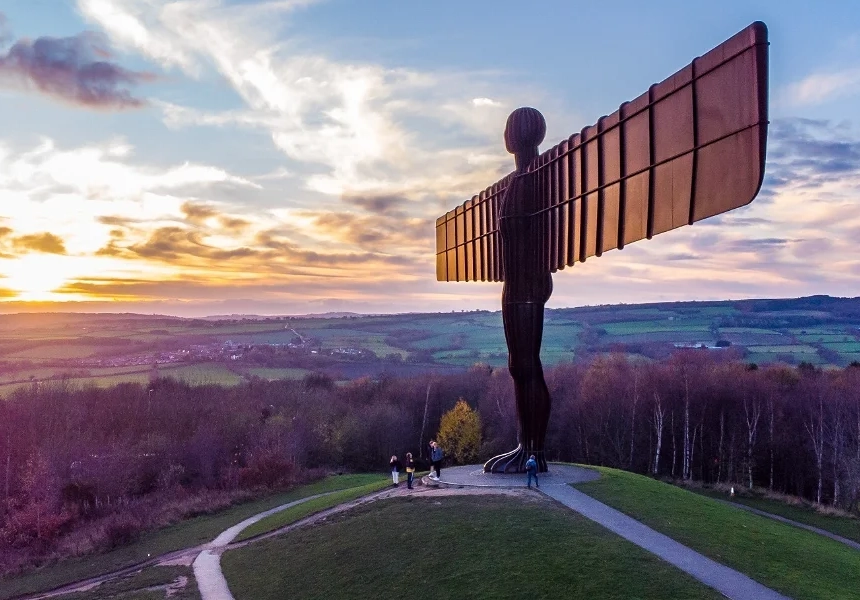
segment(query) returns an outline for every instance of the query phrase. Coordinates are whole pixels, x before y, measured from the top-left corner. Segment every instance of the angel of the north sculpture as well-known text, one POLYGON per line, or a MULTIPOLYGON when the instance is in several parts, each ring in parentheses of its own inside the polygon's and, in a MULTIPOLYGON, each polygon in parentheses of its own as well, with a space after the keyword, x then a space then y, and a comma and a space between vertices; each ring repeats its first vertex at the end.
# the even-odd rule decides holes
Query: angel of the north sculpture
POLYGON ((515 170, 436 221, 436 269, 438 281, 503 281, 502 314, 518 418, 518 447, 485 463, 486 472, 522 472, 528 456, 535 455, 540 471, 547 471, 545 439, 552 404, 540 361, 544 306, 552 291, 552 273, 603 253, 751 203, 760 189, 764 173, 767 130, 768 45, 766 25, 756 22, 631 101, 544 152, 537 151, 547 131, 543 116, 533 108, 518 108, 508 118, 504 135, 506 149, 515 156, 515 170))

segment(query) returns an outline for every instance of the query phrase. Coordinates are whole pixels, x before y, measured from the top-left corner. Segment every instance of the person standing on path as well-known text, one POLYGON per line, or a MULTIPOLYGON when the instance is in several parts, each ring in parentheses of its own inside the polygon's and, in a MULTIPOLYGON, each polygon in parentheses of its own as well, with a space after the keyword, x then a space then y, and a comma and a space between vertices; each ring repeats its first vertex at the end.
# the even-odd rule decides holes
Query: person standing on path
POLYGON ((407 489, 413 489, 413 485, 415 469, 415 463, 411 453, 407 453, 406 456, 405 467, 407 475, 407 489))
POLYGON ((527 475, 527 484, 528 488, 531 488, 531 483, 533 476, 534 478, 536 487, 540 488, 538 480, 538 468, 535 456, 533 453, 526 462, 525 467, 527 475))
POLYGON ((431 443, 431 461, 433 468, 435 472, 435 479, 439 481, 441 474, 441 464, 444 454, 444 453, 440 446, 433 440, 431 443))
POLYGON ((401 464, 396 455, 392 455, 390 462, 391 471, 393 483, 394 486, 398 486, 399 482, 399 471, 401 467, 401 464))

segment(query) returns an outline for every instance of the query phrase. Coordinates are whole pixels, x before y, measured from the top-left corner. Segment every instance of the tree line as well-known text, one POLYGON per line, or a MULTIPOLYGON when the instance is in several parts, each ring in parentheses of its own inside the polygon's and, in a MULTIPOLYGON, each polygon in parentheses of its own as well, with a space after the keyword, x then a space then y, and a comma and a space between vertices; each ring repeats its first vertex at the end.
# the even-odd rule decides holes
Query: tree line
MULTIPOLYGON (((61 381, 23 387, 0 404, 0 572, 7 572, 53 557, 103 550, 132 540, 142 530, 220 507, 266 490, 289 486, 322 472, 386 470, 389 456, 409 452, 426 464, 427 442, 440 433, 452 449, 447 456, 481 460, 511 449, 516 444, 516 417, 512 382, 507 370, 477 364, 465 373, 359 379, 342 385, 319 373, 298 381, 251 380, 235 387, 193 386, 170 379, 155 379, 149 385, 123 384, 109 389, 75 388, 61 381), (439 427, 447 413, 449 423, 468 423, 469 439, 458 442, 458 425, 439 427)), ((551 460, 610 466, 680 480, 762 487, 857 512, 860 493, 860 367, 824 371, 809 365, 755 367, 706 350, 686 350, 658 362, 635 361, 622 354, 601 355, 586 362, 564 364, 545 370, 553 405, 546 449, 551 460)))

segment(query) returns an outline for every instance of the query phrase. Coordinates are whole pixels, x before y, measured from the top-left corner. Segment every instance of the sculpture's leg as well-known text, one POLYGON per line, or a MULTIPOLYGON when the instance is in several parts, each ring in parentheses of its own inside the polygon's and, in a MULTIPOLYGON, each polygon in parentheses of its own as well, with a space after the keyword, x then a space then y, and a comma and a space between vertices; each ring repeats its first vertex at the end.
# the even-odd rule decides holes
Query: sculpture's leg
POLYGON ((503 319, 509 354, 509 369, 514 381, 518 423, 518 447, 510 452, 490 459, 484 466, 485 472, 525 472, 525 462, 534 453, 540 472, 547 472, 547 465, 544 453, 544 446, 551 405, 549 393, 544 379, 540 356, 543 322, 544 304, 539 302, 503 303, 503 319))

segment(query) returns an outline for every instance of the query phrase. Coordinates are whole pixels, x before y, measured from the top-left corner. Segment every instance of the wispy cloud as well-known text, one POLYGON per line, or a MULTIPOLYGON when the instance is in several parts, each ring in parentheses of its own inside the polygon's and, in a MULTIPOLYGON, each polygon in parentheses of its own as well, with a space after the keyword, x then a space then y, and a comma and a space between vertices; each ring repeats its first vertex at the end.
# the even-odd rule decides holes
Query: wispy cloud
POLYGON ((12 245, 17 251, 26 252, 32 251, 53 254, 66 254, 66 249, 63 240, 59 237, 49 232, 41 232, 43 233, 32 234, 16 237, 12 239, 12 245))
MULTIPOLYGON (((184 0, 159 7, 143 0, 78 0, 82 13, 105 31, 117 45, 140 52, 168 69, 179 69, 192 77, 214 68, 238 94, 244 106, 226 111, 202 110, 163 101, 158 102, 167 123, 175 127, 204 126, 239 126, 267 131, 276 147, 292 160, 323 167, 306 169, 306 187, 332 196, 404 194, 411 200, 435 197, 431 206, 412 208, 434 214, 447 203, 468 197, 511 168, 511 161, 497 140, 512 102, 506 99, 496 78, 487 74, 419 70, 334 60, 295 41, 275 39, 283 20, 272 18, 270 3, 251 11, 215 1, 184 0)), ((301 3, 275 3, 277 9, 292 9, 301 3)))
POLYGON ((825 71, 811 74, 801 80, 788 85, 785 89, 783 95, 785 101, 792 106, 802 107, 820 104, 835 98, 854 95, 860 92, 860 68, 849 68, 844 70, 834 71, 825 71))
MULTIPOLYGON (((129 70, 110 60, 113 56, 104 37, 96 32, 84 32, 74 36, 59 38, 44 36, 34 40, 20 39, 4 52, 0 49, 0 86, 36 91, 71 104, 88 108, 117 110, 143 107, 146 101, 133 96, 129 87, 155 79, 152 73, 129 70)), ((4 28, 4 22, 0 19, 0 48, 6 45, 11 36, 4 28)))

